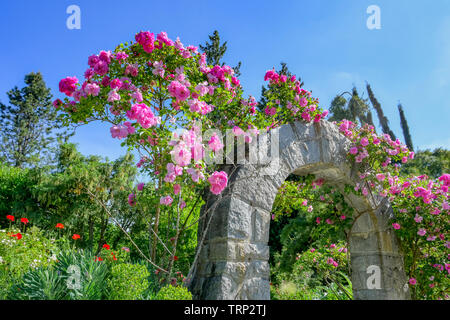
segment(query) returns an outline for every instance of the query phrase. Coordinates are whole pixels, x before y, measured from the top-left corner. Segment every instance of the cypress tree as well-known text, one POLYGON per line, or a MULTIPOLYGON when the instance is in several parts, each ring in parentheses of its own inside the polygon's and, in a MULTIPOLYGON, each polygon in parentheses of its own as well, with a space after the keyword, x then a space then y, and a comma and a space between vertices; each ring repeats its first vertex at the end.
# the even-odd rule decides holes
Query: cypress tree
POLYGON ((384 114, 380 104, 375 97, 369 83, 366 83, 366 85, 369 97, 370 100, 377 113, 382 130, 382 132, 390 135, 392 140, 396 140, 396 137, 392 130, 390 129, 388 120, 384 114))
POLYGON ((400 102, 398 105, 398 108, 400 116, 400 122, 406 144, 410 150, 414 150, 413 148, 412 137, 411 137, 409 128, 404 112, 404 111, 402 106, 400 102))

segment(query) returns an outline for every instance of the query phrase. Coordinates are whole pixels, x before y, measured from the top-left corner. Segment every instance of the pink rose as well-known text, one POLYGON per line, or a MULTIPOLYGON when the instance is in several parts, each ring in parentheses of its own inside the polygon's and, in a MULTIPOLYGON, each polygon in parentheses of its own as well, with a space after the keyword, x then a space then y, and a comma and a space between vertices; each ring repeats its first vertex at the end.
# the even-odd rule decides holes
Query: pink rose
POLYGON ((165 205, 170 206, 172 204, 173 200, 168 194, 167 196, 163 197, 160 198, 160 203, 161 205, 165 205))
POLYGON ((369 143, 369 139, 368 141, 367 137, 363 137, 365 138, 362 138, 360 142, 363 147, 364 145, 364 147, 368 145, 369 143))
POLYGON ((179 194, 181 190, 181 186, 178 184, 176 184, 173 186, 174 194, 177 195, 179 194))
POLYGON ((209 147, 212 151, 216 152, 222 149, 224 146, 223 144, 216 133, 212 133, 214 134, 211 137, 211 138, 208 143, 209 147))
POLYGON ((129 194, 128 198, 128 202, 130 206, 134 206, 135 204, 135 195, 133 194, 129 194))
POLYGON ((217 195, 221 193, 225 188, 227 186, 228 178, 227 173, 223 171, 218 172, 216 171, 208 178, 208 182, 211 184, 210 190, 213 194, 217 195))
POLYGON ((66 77, 59 82, 59 88, 60 92, 64 93, 68 96, 72 96, 77 87, 76 84, 78 83, 78 79, 75 77, 66 77))

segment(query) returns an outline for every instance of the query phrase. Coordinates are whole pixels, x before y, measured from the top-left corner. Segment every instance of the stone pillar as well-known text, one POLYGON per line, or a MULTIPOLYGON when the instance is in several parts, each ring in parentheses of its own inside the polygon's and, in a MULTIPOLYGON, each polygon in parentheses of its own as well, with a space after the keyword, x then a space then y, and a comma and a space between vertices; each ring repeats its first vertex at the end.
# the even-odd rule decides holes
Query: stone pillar
POLYGON ((392 215, 392 209, 387 201, 385 200, 380 203, 377 209, 370 209, 360 215, 356 220, 352 228, 349 241, 350 256, 352 273, 351 275, 354 299, 361 300, 401 300, 410 299, 410 294, 404 269, 404 263, 399 246, 398 240, 388 220, 392 215))
MULTIPOLYGON (((245 300, 249 299, 264 300, 270 299, 269 275, 269 263, 268 230, 270 222, 270 213, 262 211, 235 197, 227 197, 220 200, 216 208, 207 215, 207 219, 212 218, 205 243, 200 255, 195 276, 191 284, 191 291, 196 299, 209 300, 245 300)), ((202 224, 201 228, 205 228, 206 220, 202 224)))

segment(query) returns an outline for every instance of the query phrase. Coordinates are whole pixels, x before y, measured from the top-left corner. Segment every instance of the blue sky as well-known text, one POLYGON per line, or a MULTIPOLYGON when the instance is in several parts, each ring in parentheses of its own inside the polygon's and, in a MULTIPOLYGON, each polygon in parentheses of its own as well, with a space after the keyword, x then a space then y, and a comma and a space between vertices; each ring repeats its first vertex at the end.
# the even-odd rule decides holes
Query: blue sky
MULTIPOLYGON (((40 1, 16 0, 1 3, 0 8, 0 38, 2 42, 0 53, 0 101, 7 103, 6 91, 15 86, 22 87, 24 75, 32 71, 41 71, 47 84, 52 90, 55 97, 63 97, 58 91, 58 83, 61 78, 74 75, 81 79, 87 66, 87 57, 102 50, 112 50, 119 43, 133 40, 135 33, 147 29, 156 34, 165 30, 173 40, 178 36, 185 45, 204 43, 216 28, 222 38, 228 41, 228 51, 224 59, 232 67, 242 60, 241 80, 245 93, 259 97, 265 71, 274 67, 278 69, 280 61, 286 62, 292 72, 300 76, 309 90, 320 99, 320 106, 326 109, 335 95, 350 90, 354 84, 366 98, 365 81, 369 82, 395 133, 403 140, 397 106, 399 100, 403 103, 416 149, 434 148, 439 146, 450 148, 450 131, 448 127, 450 116, 450 0, 418 1, 407 0, 385 1, 378 0, 252 1, 116 1, 76 0, 40 1), (81 30, 69 30, 66 26, 66 8, 73 4, 81 8, 81 30), (366 25, 368 6, 374 4, 381 8, 381 30, 369 30, 366 25)), ((108 125, 97 123, 79 128, 72 140, 79 144, 80 151, 85 154, 98 154, 114 159, 126 152, 118 140, 111 138, 108 125)))

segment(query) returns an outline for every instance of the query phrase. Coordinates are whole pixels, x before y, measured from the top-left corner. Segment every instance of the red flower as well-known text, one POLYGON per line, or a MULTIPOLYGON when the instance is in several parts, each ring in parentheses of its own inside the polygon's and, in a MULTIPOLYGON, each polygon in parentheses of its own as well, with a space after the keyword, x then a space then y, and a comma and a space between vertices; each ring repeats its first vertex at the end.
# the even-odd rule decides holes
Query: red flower
POLYGON ((11 234, 10 236, 12 237, 16 237, 18 241, 19 240, 22 238, 22 235, 19 233, 15 234, 11 234))
POLYGON ((30 221, 26 218, 21 218, 21 222, 25 224, 26 224, 30 221))
POLYGON ((103 247, 104 248, 107 250, 110 250, 110 246, 108 244, 104 244, 103 247))
POLYGON ((15 217, 11 215, 7 215, 6 218, 11 221, 14 221, 15 219, 15 217))
POLYGON ((57 223, 55 227, 56 228, 58 228, 63 229, 64 227, 65 226, 61 223, 57 223))
POLYGON ((77 240, 80 239, 80 235, 76 234, 75 233, 72 237, 73 240, 77 240))
POLYGON ((178 259, 179 258, 175 255, 173 258, 174 261, 177 261, 178 259))
POLYGON ((95 257, 94 260, 94 261, 98 262, 96 261, 102 261, 104 260, 100 257, 95 257))
POLYGON ((115 252, 111 252, 112 257, 113 255, 113 260, 116 261, 117 259, 114 253, 115 252))

